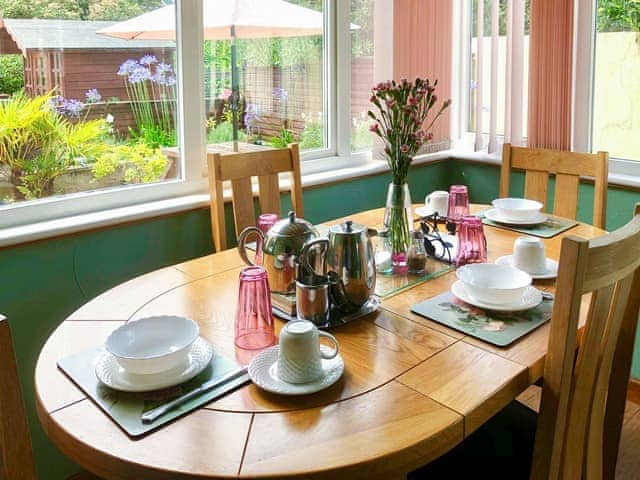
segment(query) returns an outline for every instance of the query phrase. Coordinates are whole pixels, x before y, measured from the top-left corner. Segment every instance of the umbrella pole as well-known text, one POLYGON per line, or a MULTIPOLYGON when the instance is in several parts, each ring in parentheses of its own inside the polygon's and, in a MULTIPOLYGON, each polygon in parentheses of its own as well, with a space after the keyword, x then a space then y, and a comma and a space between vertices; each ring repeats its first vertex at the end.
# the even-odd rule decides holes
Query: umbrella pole
POLYGON ((233 146, 233 151, 238 153, 238 133, 239 123, 238 119, 239 101, 239 82, 237 68, 236 36, 235 31, 235 26, 231 25, 230 30, 231 48, 231 73, 232 93, 231 97, 232 103, 232 114, 233 146))

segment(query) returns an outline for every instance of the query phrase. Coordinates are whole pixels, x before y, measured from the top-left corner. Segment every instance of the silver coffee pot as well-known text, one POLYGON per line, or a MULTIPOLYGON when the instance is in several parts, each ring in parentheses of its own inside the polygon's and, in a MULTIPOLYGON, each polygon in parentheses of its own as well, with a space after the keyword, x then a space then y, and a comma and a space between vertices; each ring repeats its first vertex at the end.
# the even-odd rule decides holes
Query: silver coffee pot
MULTIPOLYGON (((373 246, 370 238, 377 232, 367 227, 348 220, 340 224, 330 227, 328 234, 328 244, 325 269, 329 274, 329 279, 332 284, 332 294, 338 307, 345 312, 350 312, 360 309, 370 298, 374 294, 376 281, 376 273, 373 246)), ((302 265, 308 270, 315 270, 308 264, 306 252, 311 245, 308 245, 301 252, 302 265)), ((316 271, 317 276, 321 273, 316 271)))

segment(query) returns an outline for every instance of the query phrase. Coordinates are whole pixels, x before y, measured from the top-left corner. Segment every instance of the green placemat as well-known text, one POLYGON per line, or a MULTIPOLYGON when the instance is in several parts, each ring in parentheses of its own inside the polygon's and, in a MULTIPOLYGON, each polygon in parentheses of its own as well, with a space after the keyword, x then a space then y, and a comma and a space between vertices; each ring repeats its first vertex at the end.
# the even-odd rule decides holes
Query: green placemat
POLYGON ((486 210, 476 213, 475 215, 483 219, 484 224, 499 228, 510 230, 529 235, 536 236, 543 238, 551 238, 579 224, 579 222, 572 220, 547 215, 548 219, 543 224, 528 226, 521 226, 507 225, 495 222, 484 217, 486 210))
POLYGON ((142 424, 141 415, 145 412, 152 409, 197 387, 201 384, 215 377, 220 377, 238 366, 236 362, 215 353, 209 366, 201 373, 189 381, 180 385, 160 390, 149 392, 133 393, 114 390, 102 384, 96 377, 95 366, 98 359, 105 351, 102 346, 60 359, 57 366, 84 392, 123 430, 131 437, 138 438, 209 402, 221 394, 239 387, 248 381, 248 375, 244 375, 219 387, 200 395, 167 413, 151 424, 142 424))
POLYGON ((377 273, 376 280, 375 294, 383 298, 396 294, 423 282, 440 276, 453 270, 453 266, 430 256, 427 260, 425 271, 423 274, 410 274, 412 273, 399 274, 395 273, 391 274, 383 274, 377 273))
POLYGON ((505 347, 543 324, 551 318, 553 300, 545 300, 539 305, 531 309, 519 312, 499 312, 483 310, 465 303, 458 299, 449 291, 415 305, 410 309, 413 312, 468 335, 501 347, 505 347))

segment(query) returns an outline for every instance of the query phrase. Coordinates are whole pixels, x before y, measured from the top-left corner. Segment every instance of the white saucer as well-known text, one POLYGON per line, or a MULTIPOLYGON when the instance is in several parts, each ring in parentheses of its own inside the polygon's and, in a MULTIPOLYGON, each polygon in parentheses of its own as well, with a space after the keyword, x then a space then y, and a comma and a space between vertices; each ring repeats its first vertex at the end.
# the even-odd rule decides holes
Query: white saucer
POLYGON ((137 374, 129 373, 119 365, 114 356, 106 352, 98 358, 95 370, 97 378, 107 386, 117 390, 131 392, 141 392, 155 390, 170 387, 188 381, 206 368, 210 363, 213 353, 212 347, 203 337, 198 337, 190 347, 187 358, 183 363, 168 371, 151 374, 137 374))
POLYGON ((538 289, 532 286, 527 287, 519 301, 513 304, 495 304, 483 302, 468 294, 462 281, 458 280, 452 285, 451 290, 454 296, 466 303, 484 309, 496 311, 520 311, 529 309, 535 307, 541 303, 543 299, 542 294, 538 289))
MULTIPOLYGON (((558 262, 550 258, 546 258, 546 263, 545 272, 541 274, 532 274, 528 272, 531 277, 538 280, 545 279, 552 279, 557 277, 558 271, 558 262)), ((503 265, 511 266, 515 267, 514 262, 514 255, 507 255, 498 258, 495 262, 496 264, 503 265)))
MULTIPOLYGON (((343 373, 344 369, 344 362, 340 354, 329 360, 322 359, 322 366, 324 373, 319 379, 308 383, 300 384, 294 384, 286 382, 280 379, 277 374, 277 362, 279 347, 280 346, 276 345, 265 350, 253 359, 249 367, 248 374, 254 384, 263 389, 272 393, 287 395, 302 395, 314 393, 329 387, 339 380, 343 373)), ((329 348, 321 344, 321 349, 329 348)))
POLYGON ((539 212, 534 218, 527 220, 518 220, 506 218, 501 216, 497 213, 497 209, 491 209, 488 210, 484 213, 485 217, 490 220, 495 222, 510 225, 538 225, 544 223, 549 218, 543 213, 539 212))

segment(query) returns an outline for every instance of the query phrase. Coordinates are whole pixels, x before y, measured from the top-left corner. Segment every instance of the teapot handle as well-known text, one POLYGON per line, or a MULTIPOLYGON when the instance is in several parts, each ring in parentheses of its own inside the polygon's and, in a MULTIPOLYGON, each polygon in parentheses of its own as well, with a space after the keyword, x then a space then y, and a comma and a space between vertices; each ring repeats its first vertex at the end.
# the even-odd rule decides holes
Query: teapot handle
MULTIPOLYGON (((309 263, 309 258, 308 253, 310 249, 316 246, 321 246, 325 256, 329 246, 329 241, 325 238, 319 238, 306 242, 300 252, 299 258, 303 268, 303 270, 310 274, 320 275, 324 275, 326 272, 316 272, 314 267, 309 263)), ((327 261, 323 259, 323 262, 327 261)))
POLYGON ((252 260, 248 258, 246 251, 246 239, 250 233, 255 232, 258 236, 260 242, 264 243, 264 235, 261 230, 254 226, 250 226, 243 229, 238 238, 238 251, 242 259, 247 265, 252 266, 257 266, 252 260))

